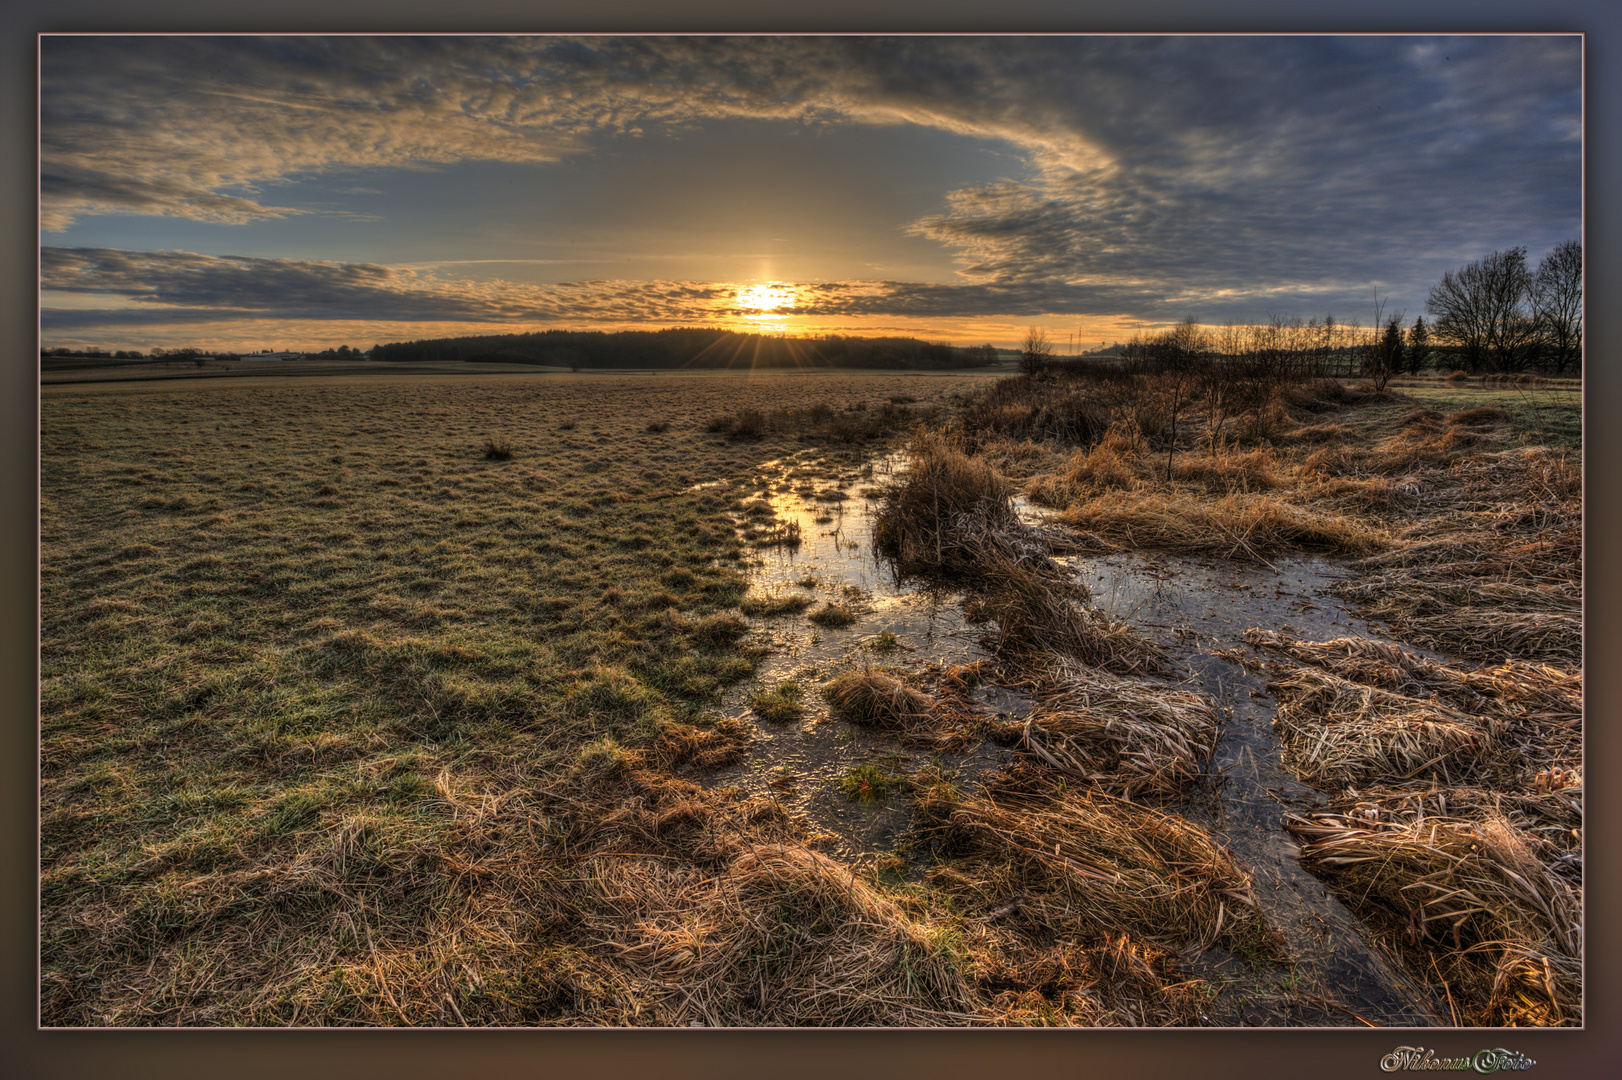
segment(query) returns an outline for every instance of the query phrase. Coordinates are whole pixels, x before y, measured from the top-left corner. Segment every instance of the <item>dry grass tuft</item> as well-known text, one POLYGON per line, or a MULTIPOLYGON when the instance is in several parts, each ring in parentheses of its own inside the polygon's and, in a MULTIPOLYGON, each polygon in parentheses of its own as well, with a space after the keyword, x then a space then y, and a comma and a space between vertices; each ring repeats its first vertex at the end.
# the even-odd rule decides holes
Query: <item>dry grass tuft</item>
POLYGON ((1451 783, 1477 778, 1487 772, 1497 750, 1496 740, 1504 725, 1495 718, 1472 716, 1435 702, 1422 701, 1302 667, 1270 681, 1269 690, 1280 702, 1273 723, 1283 742, 1283 763, 1304 781, 1326 789, 1377 782, 1393 782, 1424 777, 1451 783))
POLYGON ((903 480, 886 488, 875 522, 874 547, 891 560, 902 577, 948 575, 972 581, 985 578, 980 559, 984 543, 1029 544, 1012 505, 1012 487, 981 458, 968 456, 938 434, 919 436, 908 448, 909 468, 903 480))
POLYGON ((1499 406, 1484 405, 1452 413, 1445 418, 1445 423, 1452 426, 1477 426, 1489 424, 1506 423, 1511 419, 1511 415, 1507 409, 1499 406))
POLYGON ((992 784, 982 797, 965 797, 939 785, 923 788, 914 800, 919 828, 953 858, 941 887, 957 891, 971 908, 989 911, 1003 906, 1012 895, 1025 897, 1018 918, 1044 936, 1099 937, 1126 934, 1168 947, 1253 946, 1277 958, 1283 955, 1283 939, 1267 924, 1256 902, 1249 877, 1202 828, 1177 815, 1163 813, 1098 792, 1062 792, 1043 780, 1017 775, 1017 770, 1003 774, 1007 788, 992 784))
POLYGON ((740 852, 716 871, 642 858, 598 858, 589 863, 590 887, 600 906, 587 917, 579 937, 595 941, 622 981, 620 996, 635 1007, 639 1023, 666 1026, 935 1026, 989 1021, 962 970, 962 961, 928 923, 913 916, 833 859, 796 845, 780 844, 740 852))
MULTIPOLYGON (((983 726, 977 705, 945 688, 939 696, 932 696, 908 681, 889 674, 866 669, 842 673, 821 686, 821 693, 835 719, 895 734, 903 743, 933 749, 961 749, 975 741, 983 726)), ((928 678, 927 672, 915 678, 928 678)))
POLYGON ((1173 490, 1102 496, 1076 505, 1060 515, 1059 520, 1074 527, 1095 531, 1106 539, 1130 546, 1211 554, 1264 561, 1268 555, 1295 550, 1340 554, 1362 554, 1380 549, 1387 539, 1357 519, 1315 512, 1265 495, 1234 493, 1212 501, 1173 490))
POLYGON ((1424 955, 1465 1024, 1550 1026, 1582 1023, 1582 908, 1579 887, 1549 868, 1539 856, 1540 841, 1499 815, 1470 820, 1429 814, 1411 799, 1345 799, 1334 809, 1286 817, 1286 827, 1302 841, 1302 862, 1334 883, 1339 894, 1364 915, 1385 923, 1401 948, 1424 955))
POLYGON ((1365 639, 1344 638, 1323 642, 1301 641, 1268 631, 1252 630, 1245 635, 1252 645, 1272 649, 1331 673, 1336 678, 1355 682, 1412 702, 1413 716, 1436 704, 1494 727, 1496 749, 1490 758, 1479 762, 1505 783, 1524 788, 1539 774, 1558 773, 1581 768, 1582 673, 1544 665, 1513 661, 1487 668, 1463 670, 1425 659, 1391 645, 1365 639))
POLYGON ((1027 486, 1027 492, 1036 502, 1055 507, 1066 507, 1078 499, 1108 491, 1133 489, 1141 485, 1150 470, 1145 458, 1149 448, 1136 425, 1128 422, 1116 422, 1110 426, 1102 439, 1088 449, 1074 452, 1064 467, 1034 478, 1027 486))
POLYGON ((926 694, 889 675, 870 671, 857 672, 851 671, 836 677, 823 685, 821 691, 834 717, 851 723, 888 730, 901 730, 928 720, 931 702, 926 694))
POLYGON ((1353 565, 1359 575, 1336 588, 1337 594, 1360 605, 1367 616, 1391 623, 1409 641, 1484 662, 1518 659, 1577 666, 1582 658, 1581 582, 1582 554, 1580 467, 1567 455, 1538 447, 1485 454, 1415 478, 1422 519, 1402 534, 1400 545, 1353 565))
POLYGON ((1012 507, 1010 486, 981 459, 967 455, 936 435, 917 438, 908 450, 912 465, 903 481, 888 488, 876 520, 875 548, 891 560, 901 576, 947 576, 982 593, 971 602, 971 617, 994 618, 999 626, 994 647, 1005 657, 1057 652, 1118 671, 1157 671, 1162 661, 1158 649, 1130 629, 1087 604, 1088 594, 1071 572, 1051 558, 1057 536, 1023 525, 1012 507))
POLYGON ((1171 797, 1202 775, 1216 744, 1220 722, 1209 701, 1196 693, 1171 689, 1159 684, 1121 679, 1083 668, 1074 668, 1060 678, 1045 682, 1034 690, 1035 706, 1025 719, 1024 743, 1049 766, 1128 799, 1142 794, 1171 797))
POLYGON ((487 460, 509 460, 515 455, 512 445, 508 440, 487 438, 481 448, 482 456, 487 460))
POLYGON ((836 629, 851 626, 859 620, 859 616, 845 605, 830 602, 806 617, 819 626, 836 629))
POLYGON ((1214 453, 1197 456, 1179 456, 1172 472, 1178 480, 1200 484, 1209 491, 1230 493, 1270 490, 1280 485, 1275 455, 1270 448, 1260 448, 1249 451, 1221 449, 1214 453))
POLYGON ((1165 670, 1164 653, 1159 646, 1141 636, 1131 626, 1082 601, 1074 592, 1042 579, 1019 564, 1005 564, 998 580, 1000 586, 969 602, 966 610, 971 619, 993 618, 999 628, 987 643, 1000 658, 1019 667, 1046 667, 1057 657, 1067 657, 1119 674, 1152 674, 1165 670))

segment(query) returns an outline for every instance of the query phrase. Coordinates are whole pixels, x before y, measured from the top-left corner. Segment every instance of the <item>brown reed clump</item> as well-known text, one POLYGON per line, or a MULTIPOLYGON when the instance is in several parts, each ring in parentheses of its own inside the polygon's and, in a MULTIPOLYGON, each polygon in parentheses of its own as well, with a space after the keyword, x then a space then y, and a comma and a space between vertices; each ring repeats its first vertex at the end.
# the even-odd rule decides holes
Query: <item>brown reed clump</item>
POLYGON ((1495 717, 1469 715, 1436 702, 1422 701, 1311 669, 1298 668, 1273 680, 1267 687, 1280 702, 1272 724, 1282 739, 1284 764, 1303 781, 1328 790, 1350 785, 1407 780, 1422 776, 1454 783, 1482 776, 1491 767, 1503 723, 1495 717))
POLYGON ((1261 494, 1233 493, 1214 500, 1175 491, 1155 491, 1096 498, 1073 506, 1058 519, 1069 526, 1093 530, 1106 539, 1125 545, 1176 551, 1210 553, 1225 557, 1265 561, 1265 556, 1290 551, 1313 551, 1336 554, 1365 554, 1384 546, 1385 537, 1355 519, 1320 513, 1261 494))
POLYGON ((1069 657, 1096 667, 1123 674, 1149 674, 1165 670, 1164 651, 1124 623, 1085 602, 1085 587, 1068 579, 1048 580, 1028 563, 998 558, 999 551, 988 548, 987 567, 996 570, 998 586, 970 603, 970 616, 994 618, 998 628, 987 643, 999 657, 1026 668, 1045 666, 1055 657, 1069 657))
POLYGON ((941 785, 924 787, 915 797, 916 828, 950 858, 951 873, 937 879, 938 887, 959 893, 968 907, 989 912, 1004 906, 1012 896, 1023 897, 1019 920, 1043 936, 1077 936, 1084 939, 1123 934, 1172 948, 1245 945, 1282 958, 1283 940, 1267 923, 1256 902, 1249 877, 1203 828, 1178 815, 1162 813, 1098 791, 1062 791, 1039 779, 1030 782, 1015 771, 1003 774, 1004 787, 993 782, 981 796, 963 796, 941 785))
POLYGON ((1214 453, 1197 456, 1182 456, 1177 459, 1173 472, 1177 480, 1199 484, 1209 492, 1225 493, 1262 491, 1277 488, 1280 484, 1275 456, 1270 447, 1246 451, 1224 448, 1214 453))
POLYGON ((821 686, 821 693, 835 719, 896 734, 904 743, 935 749, 960 749, 972 742, 977 726, 977 708, 950 694, 936 699, 898 677, 871 670, 851 670, 837 676, 821 686))
POLYGON ((980 594, 973 603, 974 613, 998 621, 995 649, 1004 656, 1058 652, 1120 671, 1158 671, 1161 661, 1159 650, 1126 626, 1087 605, 1088 593, 1072 572, 1052 559, 1055 535, 1023 524, 1013 509, 1010 486, 981 459, 967 455, 938 435, 919 437, 908 450, 911 466, 904 480, 888 489, 876 520, 875 549, 891 560, 899 575, 945 576, 976 589, 980 594))
POLYGON ((1343 801, 1330 810, 1286 815, 1285 826, 1302 841, 1302 862, 1332 883, 1339 895, 1367 918, 1384 925, 1398 947, 1416 958, 1415 971, 1439 980, 1460 1024, 1562 1026, 1582 1023, 1582 908, 1579 888, 1538 858, 1539 842, 1501 816, 1473 820, 1426 815, 1422 807, 1391 805, 1377 797, 1343 801))
POLYGON ((797 845, 772 845, 738 853, 717 870, 633 857, 593 859, 588 871, 595 902, 579 936, 599 942, 598 951, 611 961, 623 1003, 635 1007, 638 1023, 665 1026, 939 1026, 989 1022, 949 938, 828 857, 797 845))
POLYGON ((1360 605, 1366 615, 1390 623, 1406 640, 1487 664, 1512 659, 1576 666, 1582 661, 1582 519, 1580 466, 1567 455, 1542 448, 1524 448, 1487 454, 1415 475, 1412 481, 1422 518, 1399 537, 1404 542, 1354 564, 1357 575, 1334 588, 1338 595, 1360 605))
POLYGON ((1338 676, 1412 701, 1414 711, 1423 711, 1433 702, 1497 726, 1492 753, 1479 763, 1501 781, 1523 788, 1533 783, 1536 776, 1551 770, 1563 772, 1581 768, 1582 673, 1518 661, 1470 670, 1431 661, 1390 644, 1357 638, 1342 638, 1324 642, 1301 641, 1281 634, 1253 629, 1245 635, 1251 645, 1275 650, 1338 676))
POLYGON ((1012 503, 1012 487, 981 458, 969 456, 939 435, 929 434, 915 439, 908 449, 909 468, 904 478, 886 489, 875 520, 874 548, 891 560, 901 577, 949 575, 972 582, 986 578, 980 559, 987 544, 1008 546, 1017 558, 1038 547, 1025 536, 1012 503), (961 535, 972 528, 973 536, 961 535))
POLYGON ((1455 412, 1445 417, 1445 424, 1452 426, 1478 426, 1508 422, 1511 418, 1509 411, 1501 406, 1483 405, 1455 412))
POLYGON ((1033 479, 1026 490, 1031 498, 1046 505, 1063 508, 1080 498, 1115 490, 1129 490, 1140 486, 1149 471, 1146 461, 1147 443, 1134 423, 1118 421, 1110 425, 1103 438, 1089 448, 1075 451, 1064 466, 1033 479))
POLYGON ((1171 689, 1159 684, 1122 679, 1084 668, 1071 668, 1061 677, 1041 683, 1034 689, 1035 705, 1025 721, 1023 737, 1026 746, 1050 767, 1128 799, 1142 794, 1173 796, 1202 775, 1216 744, 1220 722, 1209 701, 1197 693, 1171 689))

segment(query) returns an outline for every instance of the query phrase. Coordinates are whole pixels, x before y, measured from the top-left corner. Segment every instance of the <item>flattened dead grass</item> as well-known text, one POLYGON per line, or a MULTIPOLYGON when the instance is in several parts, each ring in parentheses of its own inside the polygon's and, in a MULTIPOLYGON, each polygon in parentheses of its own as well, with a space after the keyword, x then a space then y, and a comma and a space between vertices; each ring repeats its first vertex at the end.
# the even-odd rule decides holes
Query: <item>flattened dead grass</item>
POLYGON ((1078 503, 1058 516, 1064 524, 1095 532, 1110 541, 1123 545, 1265 561, 1266 556, 1293 550, 1345 555, 1367 553, 1381 549, 1387 541, 1377 530, 1355 519, 1306 509, 1267 495, 1236 492, 1215 499, 1199 497, 1175 489, 1115 494, 1078 503))
POLYGON ((1065 791, 1047 780, 1012 770, 980 796, 963 796, 939 785, 925 788, 914 801, 920 828, 943 853, 951 853, 950 872, 937 879, 943 887, 954 888, 977 910, 990 911, 1005 905, 1010 897, 1021 896, 1020 919, 1048 934, 1097 938, 1123 934, 1170 948, 1251 945, 1282 956, 1282 938, 1265 923, 1248 876, 1204 830, 1179 815, 1164 813, 1096 791, 1065 791))
POLYGON ((1540 841, 1496 814, 1472 820, 1429 814, 1411 799, 1388 800, 1378 796, 1344 800, 1331 810, 1286 816, 1286 826, 1302 841, 1302 862, 1329 879, 1343 898, 1375 923, 1386 925, 1398 944, 1425 957, 1442 983, 1460 1024, 1554 1026, 1582 1023, 1582 954, 1581 897, 1577 886, 1539 857, 1540 841))
POLYGON ((1081 667, 1070 667, 1063 676, 1042 682, 1032 689, 1036 705, 1026 717, 1023 734, 1025 745, 1048 765, 1112 794, 1132 798, 1140 795, 1173 796, 1202 776, 1216 745, 1220 722, 1210 702, 1199 694, 1145 681, 1124 679, 1081 667))

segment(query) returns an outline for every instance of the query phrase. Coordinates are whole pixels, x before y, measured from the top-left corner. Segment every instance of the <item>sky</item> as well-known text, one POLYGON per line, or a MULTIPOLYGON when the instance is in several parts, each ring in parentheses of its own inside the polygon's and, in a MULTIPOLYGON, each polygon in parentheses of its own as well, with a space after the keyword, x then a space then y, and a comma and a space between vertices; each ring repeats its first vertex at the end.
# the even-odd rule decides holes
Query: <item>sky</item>
POLYGON ((1412 321, 1442 273, 1506 247, 1526 247, 1530 263, 1582 231, 1582 48, 1579 36, 260 37, 47 35, 40 43, 40 291, 42 345, 117 348, 300 349, 558 328, 616 330, 708 325, 768 333, 891 335, 1011 347, 1034 325, 1067 353, 1192 319, 1211 326, 1293 316, 1373 323, 1376 302, 1412 321))

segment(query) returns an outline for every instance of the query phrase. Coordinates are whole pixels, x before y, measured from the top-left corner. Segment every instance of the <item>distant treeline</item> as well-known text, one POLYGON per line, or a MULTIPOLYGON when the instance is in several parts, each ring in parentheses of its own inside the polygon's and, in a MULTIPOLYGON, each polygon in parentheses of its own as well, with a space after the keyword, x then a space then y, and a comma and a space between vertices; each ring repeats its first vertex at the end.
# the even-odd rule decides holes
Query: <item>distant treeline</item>
POLYGON ((996 363, 999 353, 991 346, 959 347, 900 337, 871 338, 846 336, 788 337, 700 328, 676 328, 653 331, 600 332, 557 330, 520 334, 460 337, 375 345, 369 355, 375 361, 503 362, 575 368, 692 368, 697 369, 808 368, 932 369, 977 367, 996 363))

